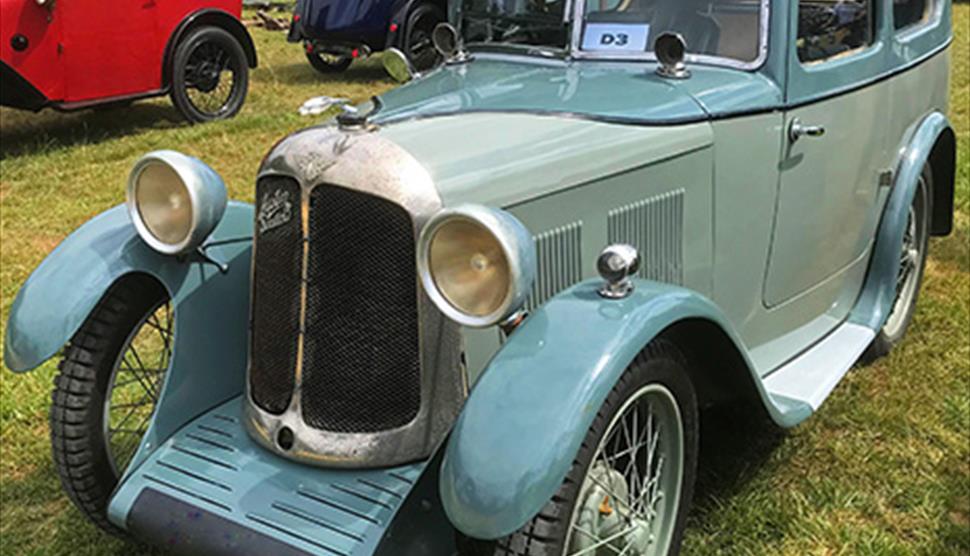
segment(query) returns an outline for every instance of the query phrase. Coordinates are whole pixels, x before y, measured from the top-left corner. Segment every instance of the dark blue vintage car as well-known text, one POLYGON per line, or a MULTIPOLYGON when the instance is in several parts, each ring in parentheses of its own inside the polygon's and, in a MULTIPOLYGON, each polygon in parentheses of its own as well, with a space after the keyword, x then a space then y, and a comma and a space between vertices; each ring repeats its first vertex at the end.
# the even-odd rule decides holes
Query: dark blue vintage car
POLYGON ((390 47, 396 47, 407 54, 417 69, 428 69, 438 61, 438 56, 431 43, 431 32, 437 24, 446 19, 447 0, 297 0, 288 40, 303 43, 307 57, 313 67, 324 74, 345 71, 356 58, 390 47))

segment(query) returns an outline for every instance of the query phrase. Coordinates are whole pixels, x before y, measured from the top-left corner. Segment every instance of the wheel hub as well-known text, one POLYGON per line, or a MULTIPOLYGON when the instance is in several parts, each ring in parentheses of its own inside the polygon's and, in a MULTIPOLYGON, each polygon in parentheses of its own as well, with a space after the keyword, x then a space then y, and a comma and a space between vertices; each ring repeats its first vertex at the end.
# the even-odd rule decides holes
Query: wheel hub
POLYGON ((589 487, 583 496, 583 502, 578 509, 579 513, 576 523, 579 530, 590 532, 594 535, 575 535, 571 544, 570 553, 578 552, 599 556, 613 555, 620 553, 634 555, 645 554, 655 539, 649 519, 630 516, 628 511, 631 505, 629 486, 621 473, 598 462, 590 471, 591 478, 589 487), (610 539, 606 544, 600 544, 604 539, 610 539), (610 493, 605 487, 600 485, 608 485, 610 493))
POLYGON ((204 62, 194 77, 193 82, 196 88, 202 92, 207 93, 211 92, 218 86, 220 74, 219 68, 213 62, 204 62))

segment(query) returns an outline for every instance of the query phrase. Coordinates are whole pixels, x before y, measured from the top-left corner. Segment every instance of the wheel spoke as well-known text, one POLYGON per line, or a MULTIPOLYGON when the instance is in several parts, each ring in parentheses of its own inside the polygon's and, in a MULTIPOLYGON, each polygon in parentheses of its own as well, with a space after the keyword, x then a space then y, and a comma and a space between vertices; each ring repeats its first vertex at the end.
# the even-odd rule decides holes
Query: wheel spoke
MULTIPOLYGON (((620 552, 609 544, 609 543, 626 535, 631 532, 632 532, 637 528, 634 526, 622 530, 597 541, 596 543, 577 552, 572 553, 570 556, 580 556, 584 554, 588 554, 597 550, 602 547, 606 546, 611 548, 616 552, 620 552)), ((597 536, 593 538, 599 538, 597 536)))
POLYGON ((647 385, 625 402, 604 433, 581 485, 567 536, 567 555, 574 556, 593 553, 601 555, 605 552, 619 556, 635 556, 658 548, 661 554, 669 542, 676 519, 678 499, 678 482, 683 472, 683 434, 674 398, 667 389, 657 385, 647 385), (670 489, 674 489, 672 497, 668 496, 670 489))
POLYGON ((105 438, 112 464, 118 473, 122 472, 134 455, 151 421, 168 368, 173 347, 173 322, 170 302, 161 303, 147 314, 137 326, 122 349, 111 378, 105 413, 105 438), (150 366, 145 363, 150 361, 156 365, 150 366))

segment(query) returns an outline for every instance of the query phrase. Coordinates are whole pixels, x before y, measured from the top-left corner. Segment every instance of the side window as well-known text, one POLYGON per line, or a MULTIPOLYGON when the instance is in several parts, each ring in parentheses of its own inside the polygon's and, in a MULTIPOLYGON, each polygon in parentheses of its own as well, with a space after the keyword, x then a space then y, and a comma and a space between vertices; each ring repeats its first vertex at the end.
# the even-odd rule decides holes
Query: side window
POLYGON ((868 45, 873 42, 874 33, 873 0, 799 0, 798 31, 796 46, 799 58, 803 63, 821 61, 868 45))
POLYGON ((931 0, 893 0, 893 13, 894 27, 897 30, 924 22, 928 19, 931 12, 931 0))

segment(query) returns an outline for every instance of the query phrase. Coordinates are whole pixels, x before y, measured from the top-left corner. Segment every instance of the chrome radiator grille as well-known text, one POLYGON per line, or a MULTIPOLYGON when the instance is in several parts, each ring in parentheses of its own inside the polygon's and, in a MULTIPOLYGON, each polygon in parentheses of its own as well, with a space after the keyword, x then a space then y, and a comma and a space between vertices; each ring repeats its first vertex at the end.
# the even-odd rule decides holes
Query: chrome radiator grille
POLYGON ((281 414, 286 410, 292 398, 298 353, 298 339, 300 327, 300 297, 303 251, 300 211, 301 186, 294 180, 282 177, 265 177, 257 183, 256 205, 257 213, 267 216, 256 223, 253 279, 250 370, 249 377, 252 400, 262 409, 273 414, 281 414))
POLYGON ((378 432, 406 425, 416 417, 421 403, 421 380, 415 259, 414 225, 408 213, 399 205, 372 195, 334 186, 322 185, 314 188, 310 195, 305 338, 303 354, 302 405, 303 420, 313 428, 344 433, 378 432))
POLYGON ((437 309, 416 278, 415 237, 443 204, 430 175, 410 154, 378 133, 367 130, 348 132, 332 126, 316 126, 293 134, 276 145, 263 161, 257 185, 256 226, 253 249, 251 351, 247 381, 246 430, 261 446, 287 458, 322 467, 377 467, 397 465, 428 457, 449 431, 467 396, 467 377, 462 360, 461 328, 437 309))

